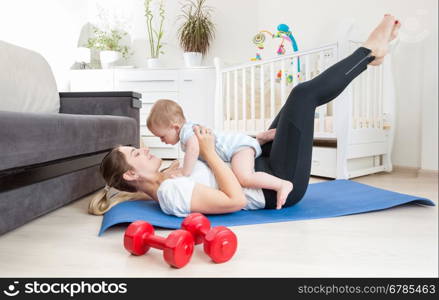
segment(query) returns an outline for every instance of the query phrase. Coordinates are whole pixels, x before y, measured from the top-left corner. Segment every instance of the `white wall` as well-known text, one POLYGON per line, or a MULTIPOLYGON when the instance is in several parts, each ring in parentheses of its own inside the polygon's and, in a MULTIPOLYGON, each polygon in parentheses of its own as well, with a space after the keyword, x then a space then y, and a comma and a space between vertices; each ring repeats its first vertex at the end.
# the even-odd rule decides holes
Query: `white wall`
MULTIPOLYGON (((55 74, 59 90, 64 91, 69 90, 69 69, 74 64, 76 49, 79 43, 86 41, 87 35, 81 34, 84 24, 100 22, 98 15, 101 8, 107 14, 110 22, 119 21, 128 30, 134 55, 125 63, 139 67, 145 66, 148 55, 148 47, 143 0, 0 0, 0 39, 41 53, 49 62, 55 74)), ((216 36, 209 53, 203 63, 211 65, 214 56, 224 57, 230 64, 245 60, 253 47, 250 40, 257 23, 255 16, 257 9, 249 0, 232 2, 217 0, 208 0, 209 5, 215 9, 213 20, 216 25, 216 36), (245 17, 254 16, 246 21, 236 12, 245 12, 245 17)), ((166 17, 164 27, 165 35, 163 40, 165 53, 161 58, 165 66, 179 66, 183 65, 182 51, 177 41, 177 28, 179 24, 177 17, 180 13, 181 0, 165 0, 166 17)))
POLYGON ((58 86, 60 90, 66 90, 69 76, 69 70, 74 61, 75 51, 80 30, 87 16, 86 7, 87 0, 40 0, 36 1, 28 0, 0 0, 0 39, 5 41, 22 47, 31 49, 42 54, 50 64, 56 78, 58 86))
MULTIPOLYGON (((256 16, 257 8, 252 2, 248 0, 231 2, 222 0, 208 0, 207 4, 214 9, 213 20, 216 26, 216 34, 209 52, 204 60, 204 64, 209 65, 213 64, 212 60, 214 56, 225 57, 228 63, 236 63, 248 59, 248 55, 253 49, 251 38, 256 27, 257 20, 256 16)), ((116 14, 122 18, 125 22, 131 38, 134 55, 128 60, 127 64, 145 68, 147 59, 149 55, 146 26, 146 19, 144 16, 144 0, 125 0, 122 7, 121 0, 90 0, 86 3, 90 21, 96 21, 94 17, 98 12, 98 7, 104 7, 110 14, 116 14)), ((163 40, 165 53, 161 57, 162 64, 165 66, 183 66, 182 50, 179 45, 177 35, 177 30, 180 24, 179 18, 182 0, 165 0, 165 5, 166 15, 164 23, 164 30, 165 34, 163 40)))
POLYGON ((438 170, 438 86, 438 26, 438 12, 437 1, 436 4, 436 8, 433 8, 434 19, 435 27, 430 36, 425 40, 425 44, 423 46, 424 60, 422 76, 422 98, 421 117, 421 138, 422 142, 421 153, 421 164, 418 166, 422 169, 438 170))
MULTIPOLYGON (((234 1, 208 0, 208 4, 215 9, 214 20, 217 26, 216 37, 205 60, 205 64, 211 65, 213 56, 218 56, 228 63, 237 63, 249 60, 257 51, 251 41, 254 34, 261 29, 274 30, 279 23, 286 23, 291 27, 300 49, 304 49, 335 41, 337 25, 340 20, 347 17, 356 19, 366 29, 372 28, 386 11, 399 16, 403 24, 402 40, 395 54, 394 65, 398 101, 397 124, 393 157, 395 165, 438 170, 438 113, 437 65, 438 41, 437 14, 438 4, 437 0, 369 0, 367 3, 361 0, 314 0, 302 1, 276 0, 244 0, 234 1)), ((76 48, 78 44, 82 27, 88 22, 96 21, 97 9, 98 5, 106 9, 112 14, 126 21, 135 54, 127 63, 140 67, 145 66, 147 57, 146 27, 142 0, 0 0, 0 39, 40 52, 48 61, 54 72, 60 91, 69 90, 68 78, 69 70, 74 62, 76 48)), ((180 0, 166 0, 165 45, 162 61, 167 66, 175 66, 182 65, 182 51, 178 44, 176 33, 178 23, 176 18, 180 13, 180 0)), ((271 54, 264 54, 265 59, 271 54)))

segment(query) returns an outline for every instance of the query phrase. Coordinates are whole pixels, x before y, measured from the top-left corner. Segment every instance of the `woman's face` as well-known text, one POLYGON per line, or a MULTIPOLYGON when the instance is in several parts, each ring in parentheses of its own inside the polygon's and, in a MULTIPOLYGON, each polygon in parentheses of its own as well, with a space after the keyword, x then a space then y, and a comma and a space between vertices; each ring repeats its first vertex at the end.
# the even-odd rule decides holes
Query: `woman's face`
POLYGON ((122 146, 118 148, 121 153, 123 153, 128 164, 132 166, 134 170, 133 171, 142 177, 149 178, 153 175, 159 171, 161 164, 161 159, 151 154, 149 148, 138 148, 126 146, 122 146))

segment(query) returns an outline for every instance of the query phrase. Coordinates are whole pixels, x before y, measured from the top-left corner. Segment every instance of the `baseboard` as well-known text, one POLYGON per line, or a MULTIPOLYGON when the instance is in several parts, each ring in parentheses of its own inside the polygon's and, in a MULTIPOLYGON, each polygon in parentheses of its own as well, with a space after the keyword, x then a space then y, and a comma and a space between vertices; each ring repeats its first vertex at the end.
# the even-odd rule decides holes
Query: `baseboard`
POLYGON ((395 165, 394 164, 393 169, 394 172, 405 173, 411 174, 419 176, 430 176, 435 177, 439 176, 439 171, 437 170, 422 169, 418 167, 399 166, 395 165))
POLYGON ((419 169, 418 172, 418 176, 427 176, 438 177, 439 175, 439 171, 437 170, 421 169, 419 169))

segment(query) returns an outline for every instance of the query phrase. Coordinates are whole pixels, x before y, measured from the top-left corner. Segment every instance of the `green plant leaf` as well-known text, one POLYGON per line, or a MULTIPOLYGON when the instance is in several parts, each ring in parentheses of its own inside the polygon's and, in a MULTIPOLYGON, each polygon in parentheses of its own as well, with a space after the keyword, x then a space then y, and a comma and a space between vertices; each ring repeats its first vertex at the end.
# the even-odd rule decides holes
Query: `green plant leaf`
POLYGON ((123 36, 127 35, 127 32, 116 29, 110 29, 109 31, 105 31, 95 26, 93 26, 94 37, 89 38, 87 42, 87 48, 94 49, 102 51, 107 50, 120 52, 125 59, 130 55, 128 46, 123 46, 119 44, 123 36))
POLYGON ((184 51, 191 51, 200 52, 204 54, 206 53, 210 45, 211 40, 214 38, 215 27, 214 23, 210 20, 213 9, 205 5, 206 0, 187 0, 182 7, 182 14, 178 16, 179 20, 183 19, 183 22, 180 26, 177 31, 180 45, 184 51))
POLYGON ((158 57, 159 53, 159 49, 161 48, 161 39, 164 34, 163 29, 163 25, 165 17, 165 13, 164 4, 163 0, 161 0, 159 5, 158 12, 159 27, 158 29, 154 27, 154 23, 152 21, 154 17, 154 14, 151 9, 151 4, 152 0, 145 0, 144 3, 145 14, 146 20, 148 39, 150 54, 151 57, 158 57))

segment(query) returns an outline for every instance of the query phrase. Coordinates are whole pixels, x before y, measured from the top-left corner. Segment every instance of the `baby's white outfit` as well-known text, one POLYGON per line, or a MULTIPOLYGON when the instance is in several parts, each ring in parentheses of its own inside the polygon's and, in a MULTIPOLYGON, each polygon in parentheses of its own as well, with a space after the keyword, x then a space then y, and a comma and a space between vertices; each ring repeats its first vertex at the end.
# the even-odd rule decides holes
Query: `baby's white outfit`
MULTIPOLYGON (((197 161, 194 167, 192 174, 188 177, 185 176, 167 179, 163 181, 157 191, 158 202, 163 212, 169 215, 174 215, 178 217, 185 217, 191 213, 191 202, 193 190, 196 184, 202 184, 215 189, 218 189, 217 182, 211 169, 204 163, 200 161, 197 161)), ((265 200, 264 195, 261 189, 243 188, 244 194, 247 200, 247 205, 242 209, 247 210, 255 210, 265 208, 265 200)))
MULTIPOLYGON (((215 148, 217 153, 224 162, 231 162, 232 156, 237 152, 245 147, 252 147, 255 151, 255 158, 259 157, 262 152, 260 145, 256 139, 242 133, 230 133, 218 132, 214 131, 213 133, 215 137, 215 148)), ((182 127, 180 131, 180 143, 181 147, 184 152, 186 151, 186 144, 189 138, 194 135, 193 126, 198 125, 192 122, 186 122, 182 127)))

